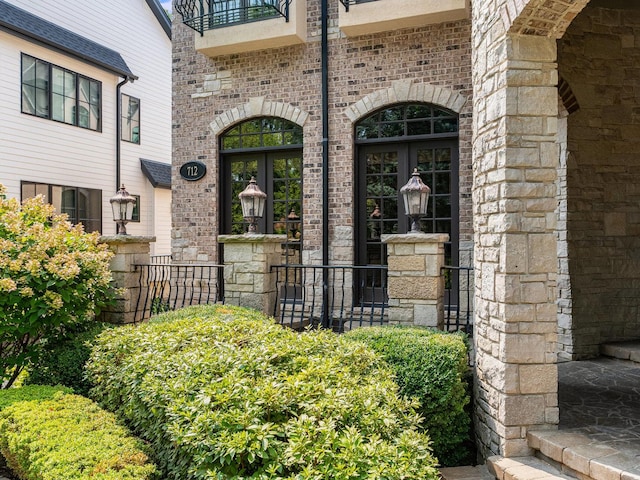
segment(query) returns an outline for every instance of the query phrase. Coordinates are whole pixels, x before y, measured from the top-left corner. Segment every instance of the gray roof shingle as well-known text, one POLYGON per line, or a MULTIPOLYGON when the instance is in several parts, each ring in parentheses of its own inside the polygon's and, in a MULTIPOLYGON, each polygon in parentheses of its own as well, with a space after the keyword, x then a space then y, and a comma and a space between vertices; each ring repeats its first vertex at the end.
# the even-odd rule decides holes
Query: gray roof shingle
POLYGON ((0 0, 0 28, 14 34, 58 50, 108 71, 133 80, 137 79, 119 53, 84 37, 12 5, 3 0, 0 0))
POLYGON ((142 170, 154 188, 162 188, 171 189, 171 166, 172 165, 156 161, 141 158, 140 161, 142 170))

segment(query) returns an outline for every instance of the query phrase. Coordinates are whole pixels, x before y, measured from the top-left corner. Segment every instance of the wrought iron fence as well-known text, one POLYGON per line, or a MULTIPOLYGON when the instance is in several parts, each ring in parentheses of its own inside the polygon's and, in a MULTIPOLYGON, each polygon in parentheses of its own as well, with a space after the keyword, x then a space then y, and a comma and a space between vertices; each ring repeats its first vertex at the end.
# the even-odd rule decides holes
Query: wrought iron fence
POLYGON ((139 264, 134 267, 138 273, 138 296, 136 303, 135 323, 148 319, 152 315, 192 305, 220 303, 224 303, 223 281, 224 277, 224 266, 212 264, 188 264, 160 263, 168 261, 165 256, 152 258, 150 264, 139 264))
POLYGON ((445 303, 444 310, 446 331, 462 331, 473 337, 473 273, 474 269, 470 267, 445 266, 441 268, 441 273, 445 279, 445 303))
POLYGON ((299 330, 309 327, 319 327, 330 328, 337 332, 343 332, 361 326, 386 325, 388 321, 387 316, 387 266, 319 266, 297 265, 279 265, 271 267, 276 276, 276 299, 273 310, 273 315, 280 324, 299 330))
POLYGON ((291 0, 177 0, 174 7, 177 12, 182 16, 183 23, 201 34, 205 31, 234 24, 244 23, 282 16, 288 23, 289 19, 289 9, 291 0))

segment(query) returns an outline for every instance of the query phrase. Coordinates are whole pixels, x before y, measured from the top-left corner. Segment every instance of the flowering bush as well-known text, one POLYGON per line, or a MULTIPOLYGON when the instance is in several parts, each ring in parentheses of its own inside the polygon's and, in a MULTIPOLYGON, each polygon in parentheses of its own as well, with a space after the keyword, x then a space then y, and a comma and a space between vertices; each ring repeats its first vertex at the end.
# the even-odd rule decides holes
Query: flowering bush
POLYGON ((10 387, 26 365, 37 357, 39 347, 43 340, 59 334, 68 326, 74 326, 91 320, 100 306, 106 303, 111 295, 109 261, 111 254, 105 245, 98 244, 98 233, 88 234, 83 231, 82 226, 72 226, 63 215, 56 215, 52 206, 44 203, 41 197, 25 200, 22 205, 15 199, 6 199, 4 186, 0 184, 0 371, 3 389, 10 387))

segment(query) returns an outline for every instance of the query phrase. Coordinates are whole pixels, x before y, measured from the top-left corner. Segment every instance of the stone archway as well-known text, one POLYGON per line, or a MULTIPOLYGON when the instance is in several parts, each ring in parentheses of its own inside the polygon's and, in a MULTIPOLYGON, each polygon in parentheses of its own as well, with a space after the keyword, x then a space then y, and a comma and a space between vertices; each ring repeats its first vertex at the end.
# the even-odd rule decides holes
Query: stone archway
POLYGON ((528 456, 527 431, 556 428, 559 420, 556 354, 557 328, 557 223, 556 210, 558 195, 556 185, 559 161, 558 128, 557 52, 556 41, 589 0, 486 0, 475 3, 473 11, 474 155, 474 209, 476 292, 476 424, 481 455, 528 456))
POLYGON ((388 105, 406 102, 419 102, 435 104, 444 107, 457 113, 461 112, 468 99, 460 93, 449 88, 423 83, 415 83, 410 80, 397 80, 389 88, 378 90, 367 95, 345 109, 344 113, 353 124, 373 112, 388 105))
POLYGON ((303 127, 309 117, 309 113, 288 103, 267 101, 264 97, 251 97, 248 102, 240 106, 226 111, 215 117, 209 126, 213 133, 217 135, 225 130, 235 124, 253 117, 264 116, 280 117, 293 122, 303 127))

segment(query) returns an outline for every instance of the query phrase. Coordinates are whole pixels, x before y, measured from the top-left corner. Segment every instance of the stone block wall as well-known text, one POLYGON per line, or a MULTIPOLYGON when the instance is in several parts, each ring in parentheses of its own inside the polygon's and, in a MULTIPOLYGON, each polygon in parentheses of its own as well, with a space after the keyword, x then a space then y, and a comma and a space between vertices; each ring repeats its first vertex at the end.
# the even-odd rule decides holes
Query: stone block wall
MULTIPOLYGON (((304 139, 303 263, 319 263, 322 241, 322 205, 320 15, 320 0, 308 0, 307 41, 304 45, 209 58, 194 51, 194 31, 181 24, 179 15, 175 15, 173 33, 174 52, 173 65, 174 86, 173 109, 173 256, 176 261, 218 261, 219 167, 218 134, 225 130, 214 120, 227 117, 222 126, 235 122, 258 103, 262 105, 260 111, 251 110, 251 116, 269 112, 281 113, 296 109, 301 113, 295 117, 303 127, 304 139), (199 182, 186 182, 177 174, 181 165, 192 159, 206 164, 209 173, 199 182)), ((460 213, 460 240, 468 245, 472 238, 471 186, 471 76, 470 21, 466 20, 350 38, 345 37, 337 27, 338 8, 345 8, 337 1, 330 3, 329 54, 329 109, 330 255, 332 264, 353 263, 354 165, 353 122, 357 115, 352 108, 359 102, 381 106, 417 98, 459 108, 460 113, 459 157, 460 213)))
POLYGON ((616 10, 587 6, 573 22, 559 43, 558 57, 560 74, 572 90, 580 109, 568 116, 567 213, 568 269, 571 278, 572 318, 561 317, 559 347, 564 358, 586 358, 598 355, 600 342, 640 338, 640 88, 637 83, 640 73, 640 9, 616 10))

